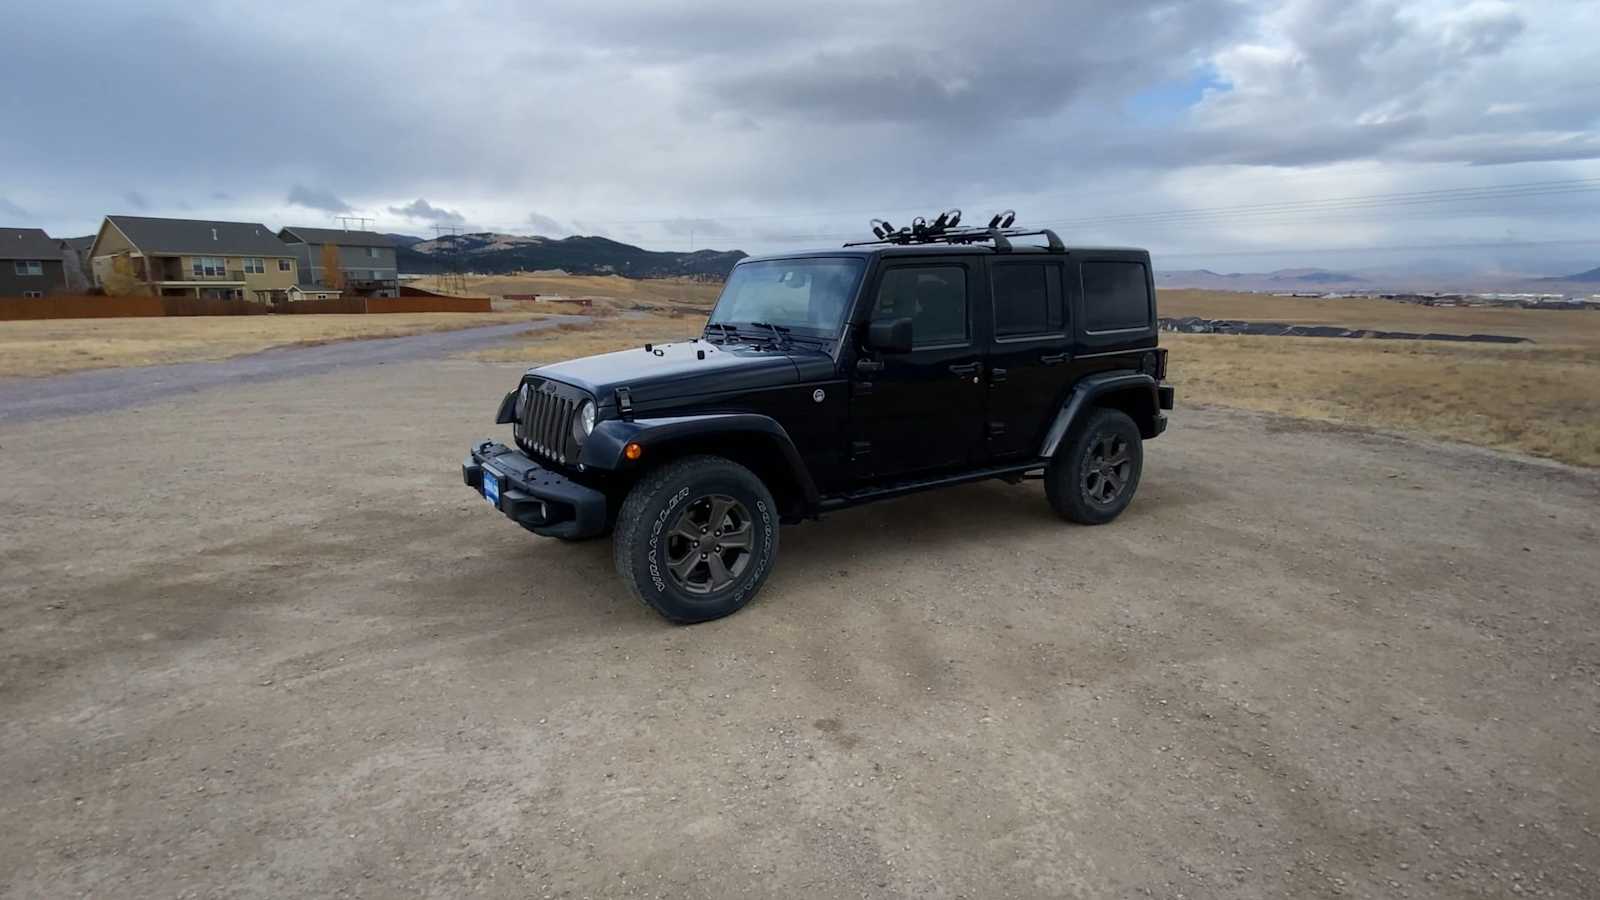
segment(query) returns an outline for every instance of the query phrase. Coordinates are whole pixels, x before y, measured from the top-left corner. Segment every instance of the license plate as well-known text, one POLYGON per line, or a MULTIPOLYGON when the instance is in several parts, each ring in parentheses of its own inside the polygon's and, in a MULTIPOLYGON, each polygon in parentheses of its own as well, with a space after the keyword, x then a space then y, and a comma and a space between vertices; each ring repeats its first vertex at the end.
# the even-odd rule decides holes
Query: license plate
POLYGON ((500 494, 500 486, 498 476, 487 468, 484 468, 482 476, 482 492, 485 499, 498 509, 500 494))

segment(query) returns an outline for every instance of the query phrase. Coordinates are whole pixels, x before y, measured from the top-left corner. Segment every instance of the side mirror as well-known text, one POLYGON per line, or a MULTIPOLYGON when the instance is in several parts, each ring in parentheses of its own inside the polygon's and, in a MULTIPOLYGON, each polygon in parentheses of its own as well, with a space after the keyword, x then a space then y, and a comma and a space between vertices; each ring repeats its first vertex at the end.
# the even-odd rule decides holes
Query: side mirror
POLYGON ((909 318, 876 320, 869 323, 866 344, 872 349, 887 353, 907 353, 913 349, 913 320, 909 318))

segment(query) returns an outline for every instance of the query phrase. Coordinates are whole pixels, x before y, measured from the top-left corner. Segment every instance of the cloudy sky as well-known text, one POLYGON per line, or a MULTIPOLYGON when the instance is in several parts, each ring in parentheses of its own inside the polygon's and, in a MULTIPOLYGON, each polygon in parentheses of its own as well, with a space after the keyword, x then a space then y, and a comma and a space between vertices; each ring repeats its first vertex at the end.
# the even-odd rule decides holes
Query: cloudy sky
POLYGON ((518 233, 603 234, 655 248, 736 247, 754 251, 829 244, 863 233, 873 214, 894 221, 956 205, 971 218, 1010 206, 1024 223, 1055 224, 1069 241, 1144 244, 1166 268, 1382 267, 1433 266, 1531 272, 1600 262, 1600 4, 1590 0, 1283 0, 1086 0, 1046 2, 754 2, 750 0, 316 3, 70 2, 20 3, 7 13, 8 48, 0 57, 0 225, 41 225, 57 236, 92 232, 103 213, 186 216, 325 226, 341 213, 375 218, 378 229, 430 236, 435 225, 518 233))

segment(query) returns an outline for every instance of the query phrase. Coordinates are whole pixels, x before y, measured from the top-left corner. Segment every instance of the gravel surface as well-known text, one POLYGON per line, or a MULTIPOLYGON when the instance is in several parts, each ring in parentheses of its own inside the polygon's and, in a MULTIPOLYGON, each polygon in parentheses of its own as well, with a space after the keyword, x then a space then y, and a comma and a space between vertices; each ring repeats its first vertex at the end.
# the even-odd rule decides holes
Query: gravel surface
POLYGON ((603 541, 572 545, 529 537, 462 487, 457 463, 470 441, 499 432, 488 420, 518 367, 435 359, 342 369, 0 427, 0 895, 137 897, 474 896, 507 897, 1595 897, 1600 880, 1600 475, 1488 453, 1220 410, 1179 409, 1168 436, 1150 445, 1141 493, 1125 517, 1102 529, 1067 526, 1050 515, 1038 485, 981 484, 879 504, 785 530, 777 569, 757 602, 731 619, 682 629, 626 599, 603 541))

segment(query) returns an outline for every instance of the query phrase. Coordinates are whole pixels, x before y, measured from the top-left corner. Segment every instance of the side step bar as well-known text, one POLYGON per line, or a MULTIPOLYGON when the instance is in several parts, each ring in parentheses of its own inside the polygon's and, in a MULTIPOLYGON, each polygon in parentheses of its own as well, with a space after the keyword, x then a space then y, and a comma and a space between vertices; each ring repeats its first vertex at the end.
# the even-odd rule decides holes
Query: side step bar
POLYGON ((904 481, 823 499, 819 505, 820 511, 826 512, 850 507, 873 501, 911 494, 926 490, 997 478, 1013 478, 1026 477, 1029 473, 1042 471, 1048 461, 1040 459, 1022 463, 967 471, 930 478, 904 481))

